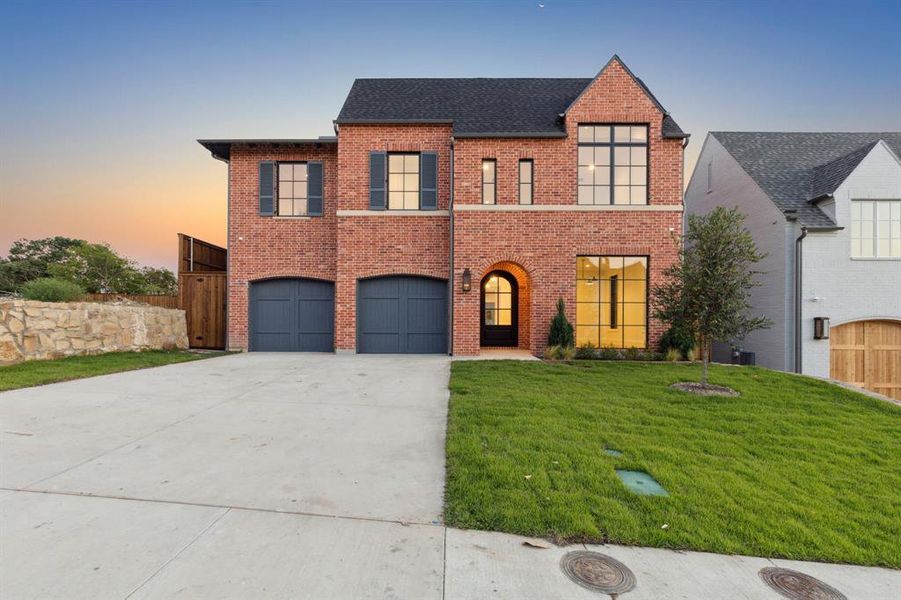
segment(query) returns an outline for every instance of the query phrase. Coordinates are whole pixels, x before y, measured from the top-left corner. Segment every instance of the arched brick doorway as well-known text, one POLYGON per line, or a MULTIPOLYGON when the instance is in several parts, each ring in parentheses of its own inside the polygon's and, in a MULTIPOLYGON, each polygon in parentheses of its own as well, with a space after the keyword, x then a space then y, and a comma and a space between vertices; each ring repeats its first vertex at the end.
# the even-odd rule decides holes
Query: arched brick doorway
MULTIPOLYGON (((500 261, 490 265, 482 271, 480 279, 480 347, 514 347, 527 350, 531 350, 531 284, 528 272, 520 265, 511 261, 500 261), (493 275, 497 277, 496 281, 502 286, 501 278, 510 284, 511 302, 510 325, 515 328, 512 334, 513 339, 507 339, 505 343, 498 343, 490 336, 486 339, 482 334, 484 328, 481 326, 486 320, 485 286, 493 275)), ((501 319, 501 313, 495 313, 493 320, 498 323, 506 319, 501 319)), ((497 291, 487 291, 488 295, 503 293, 498 287, 497 291)), ((495 295, 495 302, 503 302, 501 296, 495 295)))

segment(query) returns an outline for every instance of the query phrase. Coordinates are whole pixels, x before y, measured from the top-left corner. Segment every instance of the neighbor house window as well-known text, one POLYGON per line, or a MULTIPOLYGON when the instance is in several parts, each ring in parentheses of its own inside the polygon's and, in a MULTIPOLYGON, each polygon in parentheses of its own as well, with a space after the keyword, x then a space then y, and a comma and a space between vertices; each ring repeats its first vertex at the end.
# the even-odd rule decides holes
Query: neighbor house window
POLYGON ((484 159, 482 162, 482 204, 496 204, 496 160, 492 159, 484 159))
POLYGON ((420 193, 420 155, 416 153, 388 153, 388 209, 409 210, 419 209, 420 193))
POLYGON ((533 200, 533 184, 534 180, 533 171, 533 161, 529 159, 519 160, 519 200, 520 204, 532 204, 533 200))
POLYGON ((857 258, 901 258, 901 200, 883 200, 869 201, 853 200, 851 204, 851 256, 857 258))
POLYGON ((597 347, 631 348, 645 348, 647 337, 647 299, 648 261, 647 257, 597 256, 583 256, 577 258, 576 305, 576 344, 580 346, 590 342, 597 347))
POLYGON ((307 163, 283 163, 278 163, 277 212, 278 216, 306 216, 308 212, 308 172, 307 163))
POLYGON ((644 125, 579 125, 578 130, 578 204, 648 204, 648 127, 644 125))

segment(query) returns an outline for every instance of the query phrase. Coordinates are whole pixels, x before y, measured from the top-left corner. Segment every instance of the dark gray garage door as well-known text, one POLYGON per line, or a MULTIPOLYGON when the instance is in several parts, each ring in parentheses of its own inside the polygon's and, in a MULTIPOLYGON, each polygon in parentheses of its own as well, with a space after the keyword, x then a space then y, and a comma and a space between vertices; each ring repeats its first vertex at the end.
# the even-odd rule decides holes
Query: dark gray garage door
POLYGON ((447 353, 447 281, 419 277, 391 276, 362 280, 358 283, 357 316, 357 351, 361 353, 447 353))
POLYGON ((330 352, 334 350, 334 283, 307 279, 277 279, 252 283, 250 289, 250 351, 325 351, 330 352))

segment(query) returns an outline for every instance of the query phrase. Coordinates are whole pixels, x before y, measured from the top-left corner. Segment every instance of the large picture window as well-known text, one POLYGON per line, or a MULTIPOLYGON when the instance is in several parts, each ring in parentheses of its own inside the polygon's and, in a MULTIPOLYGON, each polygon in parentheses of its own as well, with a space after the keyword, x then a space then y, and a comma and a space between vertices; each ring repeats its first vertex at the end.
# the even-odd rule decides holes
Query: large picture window
POLYGON ((631 348, 645 348, 647 343, 647 297, 648 261, 647 257, 583 256, 577 258, 576 307, 576 345, 580 346, 589 342, 598 347, 631 348))
POLYGON ((420 155, 413 153, 389 153, 388 158, 388 209, 411 210, 419 209, 420 195, 420 155))
POLYGON ((631 205, 648 203, 648 127, 644 125, 579 125, 578 130, 578 204, 608 204, 631 205))
POLYGON ((278 163, 277 212, 278 216, 306 216, 308 212, 308 172, 307 163, 278 163))
POLYGON ((901 200, 852 200, 851 205, 851 256, 855 258, 901 258, 901 200))

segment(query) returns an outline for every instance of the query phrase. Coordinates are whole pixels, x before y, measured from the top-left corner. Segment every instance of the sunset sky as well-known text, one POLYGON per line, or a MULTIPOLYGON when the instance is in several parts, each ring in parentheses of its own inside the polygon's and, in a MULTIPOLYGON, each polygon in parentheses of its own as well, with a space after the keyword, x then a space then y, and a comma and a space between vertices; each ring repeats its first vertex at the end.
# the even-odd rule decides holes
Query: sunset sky
POLYGON ((226 226, 226 168, 194 141, 198 138, 299 138, 333 134, 332 123, 355 77, 592 77, 615 52, 644 80, 692 138, 688 150, 688 176, 708 130, 901 130, 901 2, 764 2, 567 2, 551 0, 501 2, 370 2, 3 2, 0 14, 0 256, 14 239, 63 235, 110 243, 116 250, 144 264, 174 268, 178 231, 224 245, 226 226))

